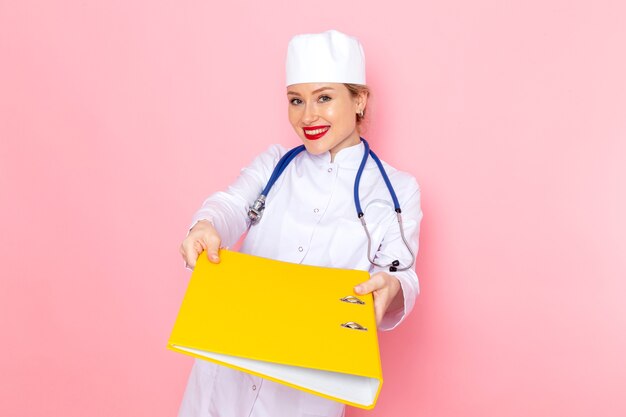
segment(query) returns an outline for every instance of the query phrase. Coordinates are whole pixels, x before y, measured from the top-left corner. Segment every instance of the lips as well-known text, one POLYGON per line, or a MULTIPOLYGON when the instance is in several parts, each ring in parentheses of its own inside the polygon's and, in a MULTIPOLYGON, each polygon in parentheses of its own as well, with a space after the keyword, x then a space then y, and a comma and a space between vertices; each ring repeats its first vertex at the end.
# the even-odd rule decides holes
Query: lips
POLYGON ((320 138, 325 135, 328 130, 330 129, 330 125, 325 125, 321 126, 312 126, 304 128, 303 129, 306 138, 310 140, 316 140, 320 138))

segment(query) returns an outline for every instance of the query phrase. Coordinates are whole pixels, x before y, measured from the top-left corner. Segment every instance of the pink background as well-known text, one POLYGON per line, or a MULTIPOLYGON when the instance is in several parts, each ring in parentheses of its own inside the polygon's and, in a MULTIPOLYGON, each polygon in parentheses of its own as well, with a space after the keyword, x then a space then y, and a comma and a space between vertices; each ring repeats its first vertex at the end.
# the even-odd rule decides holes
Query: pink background
POLYGON ((273 142, 295 147, 299 141, 288 122, 283 80, 286 46, 291 35, 335 28, 359 37, 365 48, 372 91, 369 130, 364 134, 383 159, 414 174, 421 184, 424 216, 417 267, 423 291, 410 318, 395 331, 380 334, 385 383, 375 411, 349 410, 348 416, 604 416, 625 416, 626 351, 626 31, 624 2, 459 0, 405 2, 351 1, 284 2, 118 1, 19 1, 0 3, 0 416, 171 416, 177 413, 192 359, 165 349, 189 276, 177 251, 191 216, 208 194, 226 186, 253 157, 273 142))

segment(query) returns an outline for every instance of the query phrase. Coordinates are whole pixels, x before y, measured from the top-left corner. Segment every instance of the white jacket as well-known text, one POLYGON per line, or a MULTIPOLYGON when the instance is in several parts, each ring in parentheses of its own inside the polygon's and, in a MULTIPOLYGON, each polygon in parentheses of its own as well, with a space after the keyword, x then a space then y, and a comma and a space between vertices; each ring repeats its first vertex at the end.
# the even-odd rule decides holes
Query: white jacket
MULTIPOLYGON (((329 152, 315 156, 304 150, 289 164, 268 194, 264 213, 258 224, 251 226, 246 212, 266 185, 275 166, 287 149, 280 145, 273 145, 242 170, 236 181, 225 191, 215 193, 206 199, 201 207, 193 216, 191 226, 203 218, 212 221, 220 235, 223 247, 233 246, 247 230, 240 252, 289 262, 321 266, 366 270, 372 274, 385 269, 372 266, 367 257, 367 237, 357 216, 353 195, 354 180, 364 152, 364 144, 359 144, 339 150, 331 164, 329 152)), ((179 417, 256 417, 343 416, 345 405, 242 372, 196 359, 179 412, 179 417)), ((376 164, 370 157, 363 173, 359 189, 360 201, 372 240, 372 254, 377 263, 385 265, 398 258, 401 267, 409 263, 411 257, 401 238, 392 200, 376 164)), ((417 256, 419 227, 422 216, 419 185, 413 176, 395 169, 382 161, 400 202, 405 235, 413 251, 417 256)), ((405 308, 394 311, 387 311, 378 328, 384 331, 395 329, 411 311, 420 289, 414 265, 410 270, 390 273, 401 282, 405 308)))

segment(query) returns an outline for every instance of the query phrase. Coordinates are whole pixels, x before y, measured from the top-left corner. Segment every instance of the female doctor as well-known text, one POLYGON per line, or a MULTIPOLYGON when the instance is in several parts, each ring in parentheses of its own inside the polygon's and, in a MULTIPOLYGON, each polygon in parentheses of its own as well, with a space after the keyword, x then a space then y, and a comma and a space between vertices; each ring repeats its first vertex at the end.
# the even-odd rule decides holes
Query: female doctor
MULTIPOLYGON (((419 287, 414 265, 418 244, 419 225, 422 217, 419 185, 413 176, 395 169, 368 152, 368 143, 360 137, 360 126, 365 116, 369 91, 365 82, 365 62, 363 48, 357 39, 335 30, 320 33, 296 35, 289 41, 286 64, 286 80, 289 121, 304 145, 291 151, 280 145, 272 145, 242 170, 237 180, 224 191, 217 192, 208 197, 192 219, 191 228, 179 249, 188 267, 193 267, 200 253, 205 249, 211 262, 219 262, 218 248, 233 246, 247 230, 240 252, 293 263, 370 271, 370 279, 354 287, 357 295, 373 293, 376 320, 379 330, 392 330, 412 311, 419 287)), ((179 411, 179 417, 267 417, 344 416, 346 405, 207 361, 195 359, 179 411)))

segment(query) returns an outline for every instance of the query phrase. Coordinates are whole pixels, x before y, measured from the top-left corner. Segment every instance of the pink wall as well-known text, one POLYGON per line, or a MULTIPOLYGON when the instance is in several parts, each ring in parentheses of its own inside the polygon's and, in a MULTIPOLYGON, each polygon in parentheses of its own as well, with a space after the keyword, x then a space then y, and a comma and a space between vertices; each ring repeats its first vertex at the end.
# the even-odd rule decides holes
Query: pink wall
POLYGON ((365 134, 384 160, 415 174, 422 187, 424 217, 417 268, 423 290, 410 320, 392 332, 381 334, 385 383, 375 411, 350 410, 348 416, 508 417, 525 416, 625 416, 623 391, 626 380, 626 219, 626 34, 624 2, 457 0, 400 3, 371 1, 266 2, 54 1, 0 2, 0 416, 175 416, 192 360, 164 348, 189 276, 177 252, 192 214, 206 196, 234 179, 242 166, 272 142, 293 146, 299 143, 287 120, 283 81, 286 44, 293 34, 335 28, 360 37, 366 49, 369 82, 373 90, 370 130, 365 134))

